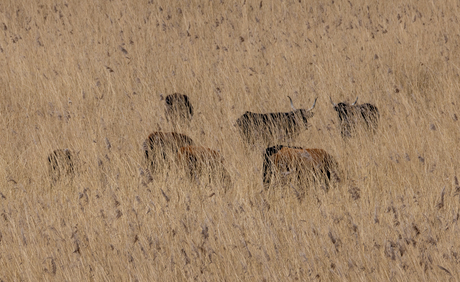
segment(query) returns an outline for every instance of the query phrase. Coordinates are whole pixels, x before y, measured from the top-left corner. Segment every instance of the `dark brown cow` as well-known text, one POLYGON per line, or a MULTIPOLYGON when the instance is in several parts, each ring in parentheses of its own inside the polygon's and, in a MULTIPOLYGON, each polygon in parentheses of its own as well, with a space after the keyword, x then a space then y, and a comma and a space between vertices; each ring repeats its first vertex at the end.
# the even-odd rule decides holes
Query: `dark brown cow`
POLYGON ((184 121, 190 122, 192 118, 194 113, 193 111, 193 107, 188 96, 178 93, 173 94, 169 95, 165 98, 166 107, 165 111, 165 115, 167 120, 184 121))
POLYGON ((161 164, 165 164, 169 165, 175 158, 176 154, 181 147, 192 145, 194 144, 193 140, 189 137, 183 134, 178 133, 174 132, 155 132, 150 134, 144 143, 143 147, 145 154, 145 158, 149 166, 149 169, 153 172, 158 172, 161 164))
POLYGON ((225 191, 231 186, 231 179, 229 174, 225 168, 222 155, 217 151, 207 148, 199 146, 185 146, 180 149, 177 155, 178 163, 182 165, 186 170, 191 178, 191 179, 200 178, 205 176, 208 177, 209 182, 213 181, 217 182, 221 181, 224 185, 225 191))
POLYGON ((309 124, 308 119, 312 118, 314 114, 312 111, 316 104, 317 97, 310 109, 295 109, 292 102, 292 99, 288 96, 290 100, 293 111, 289 112, 268 113, 266 114, 253 113, 248 111, 238 119, 236 122, 239 128, 240 133, 242 137, 247 143, 252 144, 261 141, 266 145, 269 145, 278 139, 279 134, 283 135, 288 138, 293 138, 300 134, 302 131, 307 129, 309 124))
POLYGON ((338 170, 338 165, 334 158, 324 150, 320 149, 305 149, 298 147, 290 147, 281 145, 277 145, 266 149, 263 166, 264 175, 263 178, 263 184, 267 190, 271 182, 271 178, 275 175, 286 175, 294 173, 299 181, 307 180, 309 182, 320 180, 324 181, 327 190, 329 188, 329 184, 333 177, 338 181, 339 179, 337 174, 338 170))
POLYGON ((53 151, 53 152, 49 154, 47 159, 48 163, 49 173, 54 184, 59 180, 64 177, 71 179, 74 177, 76 170, 76 162, 77 156, 74 152, 69 149, 58 149, 53 151))
POLYGON ((356 131, 356 126, 361 123, 364 123, 365 127, 369 130, 375 133, 377 129, 380 115, 377 107, 371 104, 367 103, 358 105, 356 103, 359 97, 357 97, 354 103, 350 105, 350 104, 342 102, 337 104, 334 104, 331 97, 330 99, 335 111, 338 113, 341 130, 342 137, 346 138, 355 135, 356 131))

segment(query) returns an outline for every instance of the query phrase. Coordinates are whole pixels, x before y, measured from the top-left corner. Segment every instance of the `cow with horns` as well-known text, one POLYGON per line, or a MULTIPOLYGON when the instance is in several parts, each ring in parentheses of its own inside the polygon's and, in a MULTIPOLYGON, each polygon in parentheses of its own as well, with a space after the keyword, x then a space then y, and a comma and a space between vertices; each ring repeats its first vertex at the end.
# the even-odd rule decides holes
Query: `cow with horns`
POLYGON ((69 149, 57 149, 49 154, 47 159, 49 172, 51 178, 53 183, 55 183, 64 177, 71 179, 74 177, 76 170, 77 154, 69 149))
POLYGON ((282 112, 262 114, 247 111, 244 115, 237 119, 236 123, 242 137, 247 143, 252 144, 261 141, 266 145, 270 145, 274 140, 278 138, 278 133, 288 138, 293 138, 309 127, 308 119, 312 118, 314 114, 312 111, 315 107, 317 98, 315 100, 312 107, 309 109, 296 109, 292 103, 292 99, 288 96, 291 103, 292 111, 288 112, 282 112))
POLYGON ((224 165, 224 160, 221 154, 218 152, 209 148, 198 146, 185 146, 180 148, 177 154, 177 163, 185 169, 192 180, 205 177, 209 183, 216 182, 221 182, 224 186, 225 193, 229 189, 232 184, 231 178, 224 165))
POLYGON ((148 167, 153 173, 158 172, 160 167, 161 163, 169 165, 175 158, 176 154, 180 148, 185 146, 194 145, 194 143, 192 139, 186 135, 174 132, 154 132, 148 136, 143 145, 144 152, 148 167))
POLYGON ((350 104, 342 102, 337 104, 333 102, 330 96, 330 100, 334 108, 334 110, 338 113, 341 130, 342 137, 346 138, 354 135, 356 127, 359 123, 364 124, 367 129, 375 133, 378 126, 378 122, 380 117, 378 109, 376 106, 369 103, 357 104, 358 96, 354 103, 350 104))
POLYGON ((192 118, 194 113, 193 111, 193 107, 188 96, 179 93, 175 93, 170 95, 166 96, 165 101, 166 107, 165 111, 165 115, 167 120, 183 121, 190 122, 192 118))
MULTIPOLYGON (((293 174, 300 183, 306 180, 309 183, 317 181, 323 181, 327 191, 332 180, 340 181, 338 174, 338 164, 333 157, 324 150, 320 149, 306 149, 299 147, 293 147, 281 145, 276 145, 266 149, 264 157, 263 168, 263 183, 265 188, 268 189, 271 183, 273 176, 285 176, 293 174)), ((305 190, 301 193, 304 194, 305 190)))

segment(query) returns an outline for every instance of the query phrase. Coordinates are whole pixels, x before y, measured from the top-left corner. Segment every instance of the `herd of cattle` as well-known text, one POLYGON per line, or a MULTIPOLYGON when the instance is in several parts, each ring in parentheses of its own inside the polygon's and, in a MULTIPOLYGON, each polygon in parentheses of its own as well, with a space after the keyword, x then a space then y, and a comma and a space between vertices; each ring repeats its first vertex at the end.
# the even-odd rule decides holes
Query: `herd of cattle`
MULTIPOLYGON (((263 169, 263 183, 266 189, 271 185, 273 176, 292 175, 299 181, 317 182, 322 181, 327 189, 331 180, 340 181, 338 164, 332 156, 322 149, 311 149, 281 145, 276 144, 279 136, 291 139, 296 137, 309 126, 308 120, 314 116, 313 110, 316 104, 317 98, 310 109, 296 109, 293 104, 292 99, 288 96, 293 111, 263 114, 247 112, 237 119, 236 123, 242 138, 246 144, 261 144, 269 146, 264 152, 263 169)), ((231 178, 225 167, 222 155, 213 149, 195 145, 194 141, 189 137, 183 134, 175 132, 154 132, 148 136, 143 145, 145 159, 149 172, 153 174, 158 173, 161 169, 168 168, 174 163, 184 168, 190 178, 205 177, 212 181, 221 181, 225 183, 224 187, 231 187, 231 178)), ((349 138, 355 136, 357 125, 362 124, 368 131, 376 132, 380 115, 377 107, 371 104, 356 104, 358 97, 353 104, 331 102, 339 118, 341 133, 343 138, 349 138)), ((59 149, 52 152, 48 157, 48 162, 51 179, 55 183, 64 176, 71 176, 75 175, 76 159, 76 154, 68 149, 59 149)), ((168 121, 181 121, 190 122, 193 116, 193 107, 188 96, 176 93, 165 97, 165 114, 168 121)))

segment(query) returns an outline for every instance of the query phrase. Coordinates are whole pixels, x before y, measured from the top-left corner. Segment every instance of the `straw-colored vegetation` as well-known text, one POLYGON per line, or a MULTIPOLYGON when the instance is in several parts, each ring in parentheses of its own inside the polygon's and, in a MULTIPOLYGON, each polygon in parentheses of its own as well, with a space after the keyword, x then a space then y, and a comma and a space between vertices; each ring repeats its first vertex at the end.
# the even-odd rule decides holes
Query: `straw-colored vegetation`
POLYGON ((458 1, 328 1, 121 1, 41 1, 10 0, 0 2, 0 281, 197 281, 376 280, 456 281, 460 280, 459 205, 460 198, 459 169, 460 42, 458 1), (322 148, 335 157, 341 168, 341 181, 326 191, 319 185, 308 187, 306 198, 299 202, 294 191, 302 188, 292 181, 265 191, 262 185, 262 147, 245 147, 234 124, 245 111, 263 112, 290 111, 289 94, 297 108, 309 108, 318 96, 310 128, 295 139, 279 143, 308 148, 322 148), (220 151, 234 186, 225 194, 217 181, 191 180, 181 169, 164 169, 158 175, 148 175, 141 145, 151 132, 174 130, 192 137, 196 144, 220 151), (376 136, 363 132, 345 142, 340 135, 337 113, 333 111, 329 96, 336 102, 371 102, 379 108, 381 119, 376 136), (163 96, 176 92, 188 94, 196 112, 189 126, 174 125, 165 120, 163 96), (73 178, 65 175, 53 184, 46 159, 54 149, 70 149, 79 157, 73 178))

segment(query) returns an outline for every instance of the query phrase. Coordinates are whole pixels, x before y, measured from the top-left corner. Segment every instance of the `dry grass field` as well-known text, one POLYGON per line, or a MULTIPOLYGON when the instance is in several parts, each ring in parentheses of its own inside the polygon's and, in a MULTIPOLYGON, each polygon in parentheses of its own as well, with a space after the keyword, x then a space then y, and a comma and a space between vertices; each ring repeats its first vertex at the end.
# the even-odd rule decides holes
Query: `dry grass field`
POLYGON ((460 10, 458 1, 315 1, 268 1, 264 0, 214 1, 106 1, 9 0, 0 2, 0 281, 425 281, 460 281, 460 129, 460 10), (234 122, 247 111, 263 113, 290 111, 289 94, 297 108, 309 108, 318 96, 310 128, 293 140, 281 140, 280 144, 323 149, 335 157, 341 168, 341 179, 326 192, 321 185, 304 186, 281 181, 265 191, 262 184, 262 147, 244 145, 234 122), (144 140, 154 131, 175 131, 189 135, 196 144, 219 151, 234 185, 225 194, 219 181, 192 180, 178 167, 166 168, 153 176, 147 169, 142 148, 144 140), (360 103, 371 102, 379 108, 381 120, 375 136, 359 129, 358 136, 345 140, 341 137, 338 118, 330 102, 353 102, 358 95, 360 103), (189 125, 166 121, 163 97, 174 92, 188 94, 196 112, 189 125), (47 157, 53 150, 69 148, 76 154, 75 173, 53 181, 49 173, 47 157), (298 189, 307 189, 303 200, 296 199, 298 189))

